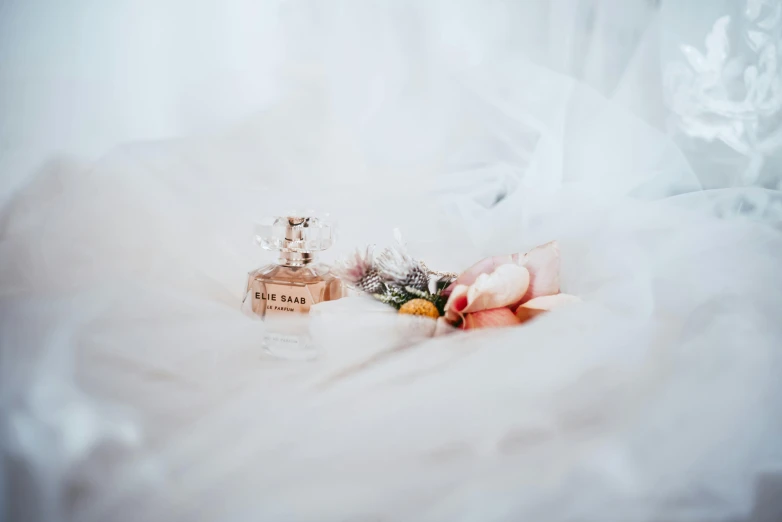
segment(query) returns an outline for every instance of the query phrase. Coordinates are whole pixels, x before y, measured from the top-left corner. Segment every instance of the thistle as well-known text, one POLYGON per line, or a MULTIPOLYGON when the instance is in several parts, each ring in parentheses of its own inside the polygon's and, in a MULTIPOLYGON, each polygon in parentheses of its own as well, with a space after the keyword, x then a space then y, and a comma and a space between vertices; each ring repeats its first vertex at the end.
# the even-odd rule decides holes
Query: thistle
POLYGON ((383 280, 374 265, 374 255, 373 246, 368 246, 363 250, 359 249, 350 257, 346 260, 335 264, 331 272, 338 277, 349 286, 370 294, 381 294, 385 292, 386 286, 383 280))
POLYGON ((377 269, 387 285, 404 289, 411 287, 419 290, 426 291, 429 285, 429 276, 427 272, 420 263, 410 256, 403 244, 397 230, 397 246, 390 248, 386 248, 378 257, 376 261, 377 269))

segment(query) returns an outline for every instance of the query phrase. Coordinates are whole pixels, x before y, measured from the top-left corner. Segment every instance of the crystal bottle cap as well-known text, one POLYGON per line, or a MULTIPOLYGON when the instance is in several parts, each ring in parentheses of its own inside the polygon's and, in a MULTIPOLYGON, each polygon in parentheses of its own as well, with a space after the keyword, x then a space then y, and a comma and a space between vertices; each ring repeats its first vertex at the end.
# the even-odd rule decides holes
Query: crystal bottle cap
POLYGON ((287 216, 270 218, 264 223, 256 226, 255 237, 257 243, 261 245, 264 249, 285 252, 310 253, 325 250, 332 246, 334 239, 333 225, 316 217, 300 216, 287 216))

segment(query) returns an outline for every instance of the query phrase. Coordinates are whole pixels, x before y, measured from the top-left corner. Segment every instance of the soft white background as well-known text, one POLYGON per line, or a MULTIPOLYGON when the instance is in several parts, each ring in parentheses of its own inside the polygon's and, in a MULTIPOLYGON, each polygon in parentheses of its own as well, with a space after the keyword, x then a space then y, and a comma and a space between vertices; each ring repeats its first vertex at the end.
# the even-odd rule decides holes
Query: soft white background
POLYGON ((739 0, 695 0, 657 3, 650 0, 532 0, 521 2, 439 1, 397 2, 393 10, 376 3, 325 2, 316 9, 320 33, 290 16, 301 2, 233 0, 111 0, 1 0, 0 11, 0 197, 4 197, 56 152, 95 159, 118 143, 176 137, 201 132, 212 132, 250 117, 269 104, 280 92, 280 64, 299 48, 308 51, 330 49, 331 67, 350 77, 349 68, 369 68, 381 36, 373 29, 391 28, 408 41, 411 49, 424 45, 440 54, 435 60, 464 64, 496 59, 501 54, 523 54, 544 65, 586 81, 607 96, 614 97, 655 125, 664 126, 661 70, 666 63, 681 58, 680 44, 700 46, 717 17, 741 12, 745 5, 739 0), (365 48, 339 47, 342 41, 362 36, 365 48), (416 23, 433 42, 416 41, 416 23))

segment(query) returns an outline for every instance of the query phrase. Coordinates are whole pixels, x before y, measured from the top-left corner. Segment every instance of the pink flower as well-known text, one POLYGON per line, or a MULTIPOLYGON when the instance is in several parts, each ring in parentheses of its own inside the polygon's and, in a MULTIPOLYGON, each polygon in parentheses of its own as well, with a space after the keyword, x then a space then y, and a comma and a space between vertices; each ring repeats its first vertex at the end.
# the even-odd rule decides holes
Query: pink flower
POLYGON ((561 294, 542 296, 527 301, 516 309, 516 318, 521 322, 525 322, 541 314, 563 306, 569 304, 580 302, 580 298, 572 295, 565 294, 561 294))
MULTIPOLYGON (((523 304, 540 297, 557 295, 560 291, 560 261, 559 248, 556 240, 537 247, 525 254, 516 254, 487 258, 475 264, 457 278, 447 291, 449 298, 445 308, 445 319, 452 324, 462 323, 466 328, 495 325, 477 317, 467 320, 471 314, 492 310, 486 318, 503 319, 494 326, 517 324, 530 317, 530 312, 540 310, 532 307, 519 317, 511 318, 497 309, 507 308, 512 314, 523 304)), ((540 311, 546 311, 557 304, 570 302, 569 298, 551 301, 552 306, 540 311)))
POLYGON ((530 280, 530 274, 525 267, 510 263, 497 266, 491 272, 478 274, 470 285, 456 283, 451 292, 445 308, 445 314, 446 320, 455 323, 463 319, 466 314, 487 310, 511 306, 519 302, 527 292, 530 280))
POLYGON ((533 249, 519 258, 518 264, 527 268, 530 274, 530 282, 527 291, 520 302, 524 303, 538 297, 558 294, 560 290, 560 270, 561 266, 559 246, 555 240, 533 249))
POLYGON ((522 323, 522 320, 518 318, 508 307, 503 308, 497 308, 484 310, 467 314, 462 325, 462 329, 498 328, 508 326, 514 326, 522 323))

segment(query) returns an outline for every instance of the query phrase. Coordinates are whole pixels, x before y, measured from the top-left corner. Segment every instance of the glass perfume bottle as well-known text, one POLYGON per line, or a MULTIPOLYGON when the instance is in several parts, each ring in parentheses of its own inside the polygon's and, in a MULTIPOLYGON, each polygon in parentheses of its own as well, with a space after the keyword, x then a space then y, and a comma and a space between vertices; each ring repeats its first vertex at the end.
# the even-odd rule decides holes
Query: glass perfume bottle
POLYGON ((267 333, 264 340, 264 348, 274 355, 289 358, 310 358, 314 356, 312 344, 301 316, 308 313, 311 306, 318 303, 341 298, 343 293, 341 281, 329 273, 329 267, 315 261, 315 253, 328 249, 333 244, 334 236, 332 225, 315 217, 276 217, 270 223, 256 227, 256 241, 265 249, 279 252, 279 258, 277 262, 250 272, 244 302, 244 308, 267 321, 267 333))

